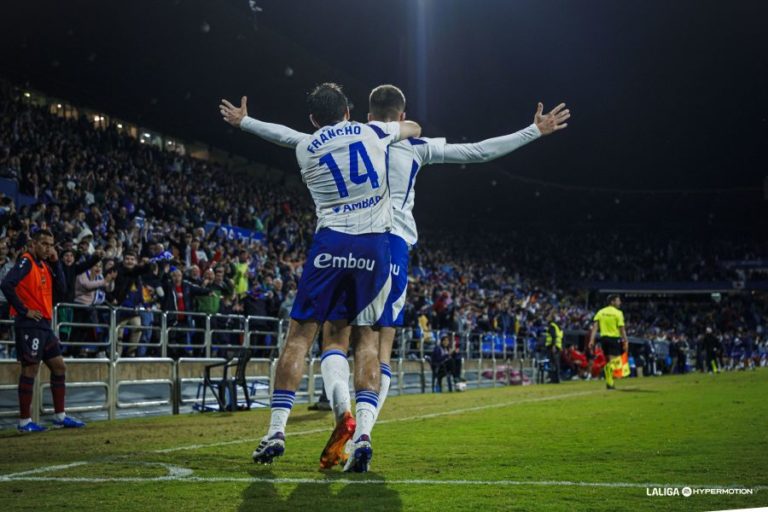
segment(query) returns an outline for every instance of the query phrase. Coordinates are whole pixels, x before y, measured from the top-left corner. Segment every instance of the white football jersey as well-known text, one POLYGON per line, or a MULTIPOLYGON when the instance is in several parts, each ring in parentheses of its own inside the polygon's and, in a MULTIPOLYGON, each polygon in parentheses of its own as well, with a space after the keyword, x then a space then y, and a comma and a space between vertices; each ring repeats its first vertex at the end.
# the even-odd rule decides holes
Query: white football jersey
POLYGON ((392 233, 402 238, 410 245, 416 244, 418 236, 413 211, 415 199, 415 178, 424 165, 447 163, 462 164, 487 162, 506 155, 541 136, 541 132, 535 124, 513 133, 473 143, 449 144, 442 138, 412 138, 390 145, 388 155, 388 194, 383 194, 380 167, 369 158, 370 166, 376 170, 376 188, 364 170, 360 175, 360 162, 352 163, 352 156, 360 157, 359 145, 353 151, 347 130, 359 131, 359 136, 371 135, 363 128, 347 128, 347 125, 367 126, 380 137, 378 146, 375 141, 362 142, 376 148, 399 138, 399 134, 392 136, 400 128, 397 123, 374 122, 367 125, 345 122, 333 127, 326 127, 310 136, 283 126, 246 117, 241 123, 241 129, 259 136, 266 140, 285 147, 296 147, 303 174, 317 205, 318 227, 329 227, 349 233, 380 232, 380 220, 369 219, 372 201, 376 206, 391 197, 392 233), (364 199, 353 201, 341 191, 348 191, 346 178, 361 186, 356 190, 364 199), (315 154, 331 147, 331 142, 339 144, 332 148, 342 153, 331 157, 315 154), (366 184, 377 191, 371 197, 365 198, 366 184), (332 141, 341 128, 346 138, 332 141), (340 162, 349 162, 348 171, 343 172, 340 162), (377 231, 364 231, 369 223, 377 231), (308 179, 310 175, 317 184, 315 189, 308 179), (319 165, 321 157, 324 164, 334 164, 337 166, 319 165), (348 217, 337 215, 358 212, 348 217))
POLYGON ((344 121, 332 126, 326 126, 299 141, 296 147, 296 153, 303 180, 307 185, 315 203, 318 221, 316 229, 327 228, 349 234, 380 233, 390 231, 392 226, 392 206, 388 186, 387 151, 389 145, 400 138, 399 123, 362 123, 344 121))
POLYGON ((442 138, 425 138, 421 137, 403 140, 389 147, 389 167, 390 195, 392 200, 393 216, 393 224, 392 233, 402 238, 410 245, 415 245, 418 237, 416 224, 413 214, 415 199, 415 180, 420 169, 425 165, 442 163, 444 159, 443 155, 446 139, 442 138))

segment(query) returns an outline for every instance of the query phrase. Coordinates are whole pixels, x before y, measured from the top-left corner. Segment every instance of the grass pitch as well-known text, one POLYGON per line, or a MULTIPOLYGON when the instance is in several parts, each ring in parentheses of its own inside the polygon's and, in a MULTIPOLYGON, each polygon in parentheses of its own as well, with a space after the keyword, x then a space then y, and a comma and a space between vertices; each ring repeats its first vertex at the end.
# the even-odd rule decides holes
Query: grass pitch
POLYGON ((602 382, 486 389, 457 394, 429 394, 390 398, 373 433, 374 455, 371 472, 360 475, 318 470, 318 457, 333 424, 330 413, 308 412, 305 405, 296 406, 289 423, 286 455, 270 467, 253 465, 249 456, 267 427, 268 411, 177 416, 90 423, 86 429, 21 436, 11 431, 0 431, 0 511, 50 510, 109 511, 343 511, 600 510, 711 510, 768 506, 768 369, 753 372, 621 380, 616 391, 606 391, 602 382), (703 495, 703 489, 718 486, 750 489, 754 494, 703 495), (679 494, 685 485, 700 493, 687 498, 679 494))

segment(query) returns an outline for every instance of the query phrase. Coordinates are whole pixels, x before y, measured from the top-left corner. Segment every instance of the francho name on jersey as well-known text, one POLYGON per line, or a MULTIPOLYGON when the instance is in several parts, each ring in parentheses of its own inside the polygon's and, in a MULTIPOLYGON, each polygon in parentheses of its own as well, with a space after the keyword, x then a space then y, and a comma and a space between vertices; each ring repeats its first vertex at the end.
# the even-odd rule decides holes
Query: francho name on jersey
POLYGON ((307 147, 307 151, 314 155, 316 150, 322 147, 322 145, 338 136, 344 136, 361 135, 361 125, 347 125, 342 127, 331 127, 322 131, 317 137, 313 139, 307 147))

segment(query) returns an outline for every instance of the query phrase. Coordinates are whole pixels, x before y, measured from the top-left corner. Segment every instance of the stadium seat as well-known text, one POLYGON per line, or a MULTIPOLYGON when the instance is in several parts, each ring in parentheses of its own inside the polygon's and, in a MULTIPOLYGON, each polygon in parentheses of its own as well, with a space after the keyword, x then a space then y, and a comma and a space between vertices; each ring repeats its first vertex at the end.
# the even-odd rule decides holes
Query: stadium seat
MULTIPOLYGON (((212 393, 217 403, 219 411, 234 411, 243 409, 250 410, 252 402, 245 376, 245 371, 251 356, 251 351, 247 348, 241 348, 237 355, 230 357, 226 361, 207 365, 204 371, 204 380, 202 386, 202 402, 199 409, 201 412, 212 411, 212 407, 206 406, 206 398, 208 390, 212 393), (220 379, 210 377, 212 369, 222 367, 224 372, 220 379), (244 397, 244 402, 238 401, 238 385, 242 390, 244 397), (234 377, 228 378, 228 370, 232 367, 236 368, 234 377)), ((197 392, 199 398, 200 390, 197 392)))

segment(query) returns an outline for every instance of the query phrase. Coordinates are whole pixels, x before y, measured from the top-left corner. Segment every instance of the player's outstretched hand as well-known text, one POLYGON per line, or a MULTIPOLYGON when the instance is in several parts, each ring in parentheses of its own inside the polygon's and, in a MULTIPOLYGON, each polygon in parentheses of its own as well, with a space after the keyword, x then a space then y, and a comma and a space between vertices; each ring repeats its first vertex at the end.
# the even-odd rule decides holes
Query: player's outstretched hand
POLYGON ((534 121, 542 135, 547 135, 559 130, 566 128, 568 126, 566 122, 570 117, 570 111, 564 107, 566 107, 565 103, 561 103, 545 115, 543 112, 543 104, 539 101, 534 121))
POLYGON ((239 107, 235 107, 234 105, 225 99, 221 99, 220 112, 226 122, 235 127, 239 127, 242 119, 248 115, 247 108, 247 97, 243 96, 241 99, 241 103, 239 107))

